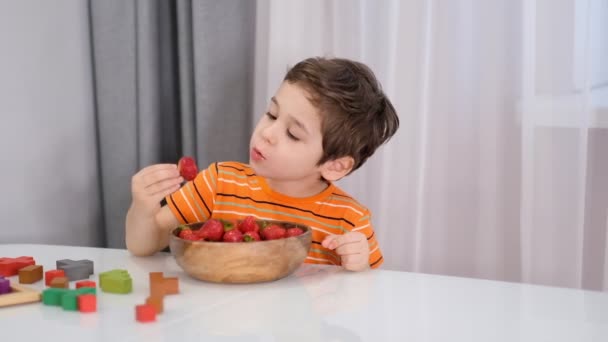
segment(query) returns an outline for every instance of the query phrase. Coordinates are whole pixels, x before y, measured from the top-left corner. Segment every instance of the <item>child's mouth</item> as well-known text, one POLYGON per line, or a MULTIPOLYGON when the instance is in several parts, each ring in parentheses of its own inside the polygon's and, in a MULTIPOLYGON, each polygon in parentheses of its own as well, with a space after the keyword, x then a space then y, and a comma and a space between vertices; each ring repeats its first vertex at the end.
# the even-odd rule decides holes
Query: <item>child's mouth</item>
POLYGON ((265 159, 263 155, 262 155, 260 151, 255 148, 252 148, 250 152, 250 156, 253 161, 260 161, 265 159))

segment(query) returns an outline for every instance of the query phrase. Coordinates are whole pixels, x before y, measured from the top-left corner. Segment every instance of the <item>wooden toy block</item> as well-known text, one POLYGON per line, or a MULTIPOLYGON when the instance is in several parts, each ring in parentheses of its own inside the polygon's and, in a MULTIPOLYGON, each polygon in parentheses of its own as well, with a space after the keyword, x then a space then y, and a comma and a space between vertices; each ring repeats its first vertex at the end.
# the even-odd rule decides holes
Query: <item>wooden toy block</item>
POLYGON ((88 279, 90 275, 94 273, 94 266, 92 260, 76 260, 64 259, 56 261, 56 268, 64 270, 66 275, 70 281, 85 279, 88 279))
POLYGON ((67 277, 57 277, 53 278, 50 284, 50 287, 55 288, 69 288, 69 281, 67 277))
POLYGON ((172 277, 170 278, 164 278, 164 285, 166 293, 167 294, 178 294, 179 292, 179 282, 177 277, 172 277))
POLYGON ((6 294, 11 292, 10 281, 11 280, 3 277, 5 276, 0 276, 0 295, 2 294, 6 294))
POLYGON ((30 265, 22 268, 18 271, 19 279, 19 283, 26 284, 31 284, 40 281, 43 277, 43 269, 42 265, 30 265))
POLYGON ((143 323, 148 322, 152 322, 156 320, 156 310, 152 305, 144 304, 142 305, 137 305, 135 309, 136 309, 136 320, 143 323))
POLYGON ((118 269, 107 271, 99 274, 99 283, 102 291, 112 293, 117 293, 124 294, 132 292, 132 278, 126 270, 118 269))
POLYGON ((61 305, 64 310, 69 311, 76 311, 78 310, 78 306, 77 295, 75 291, 72 290, 67 292, 61 297, 61 305))
POLYGON ((67 289, 61 288, 48 288, 43 291, 42 296, 42 300, 43 304, 51 306, 62 306, 62 297, 71 290, 67 289))
POLYGON ((87 287, 92 288, 96 288, 96 283, 93 281, 87 280, 83 280, 82 281, 78 281, 75 285, 78 290, 78 288, 87 287))
POLYGON ((0 295, 0 307, 21 304, 29 303, 33 302, 37 302, 41 300, 41 295, 38 291, 16 284, 12 284, 10 293, 0 295))
POLYGON ((146 304, 149 305, 153 306, 155 309, 157 314, 161 314, 163 312, 164 308, 164 296, 151 296, 146 299, 146 304))
POLYGON ((62 270, 49 270, 44 273, 45 275, 45 285, 49 287, 52 281, 55 277, 65 277, 65 272, 62 270))
POLYGON ((82 294, 77 297, 78 303, 78 310, 83 313, 97 312, 96 303, 97 303, 96 296, 92 294, 82 294))
POLYGON ((162 272, 150 272, 149 276, 150 286, 150 292, 152 296, 159 296, 171 294, 177 294, 179 291, 179 282, 177 277, 165 278, 162 272))
POLYGON ((96 288, 88 287, 82 287, 78 289, 73 290, 77 293, 77 295, 87 294, 91 294, 96 295, 96 288))
POLYGON ((7 277, 17 275, 19 269, 31 265, 35 265, 35 260, 30 256, 23 256, 16 258, 12 258, 6 257, 0 258, 0 275, 7 277))

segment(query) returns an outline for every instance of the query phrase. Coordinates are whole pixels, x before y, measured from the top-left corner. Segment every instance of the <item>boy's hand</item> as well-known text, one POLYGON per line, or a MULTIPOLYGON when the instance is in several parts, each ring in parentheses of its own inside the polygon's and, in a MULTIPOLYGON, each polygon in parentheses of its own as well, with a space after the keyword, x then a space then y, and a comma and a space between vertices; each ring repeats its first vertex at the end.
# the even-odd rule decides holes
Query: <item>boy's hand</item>
POLYGON ((140 214, 147 215, 155 215, 160 208, 160 202, 163 198, 179 189, 183 179, 180 175, 175 164, 156 164, 144 168, 132 177, 132 207, 140 214))
POLYGON ((341 263, 344 268, 351 271, 361 271, 369 268, 369 247, 367 239, 365 235, 359 232, 350 232, 342 235, 328 235, 322 242, 322 246, 331 250, 335 250, 337 254, 341 257, 341 263))

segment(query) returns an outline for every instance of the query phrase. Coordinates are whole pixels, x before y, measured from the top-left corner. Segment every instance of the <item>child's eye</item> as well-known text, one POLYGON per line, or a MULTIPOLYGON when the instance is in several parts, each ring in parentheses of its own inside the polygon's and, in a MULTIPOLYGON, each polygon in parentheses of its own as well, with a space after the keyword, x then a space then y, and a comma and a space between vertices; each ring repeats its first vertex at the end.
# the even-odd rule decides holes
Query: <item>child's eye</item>
POLYGON ((266 116, 271 120, 273 120, 273 121, 277 119, 277 117, 276 116, 271 114, 270 112, 266 112, 266 116))
POLYGON ((297 141, 301 140, 295 136, 288 130, 287 132, 287 136, 292 140, 297 141))

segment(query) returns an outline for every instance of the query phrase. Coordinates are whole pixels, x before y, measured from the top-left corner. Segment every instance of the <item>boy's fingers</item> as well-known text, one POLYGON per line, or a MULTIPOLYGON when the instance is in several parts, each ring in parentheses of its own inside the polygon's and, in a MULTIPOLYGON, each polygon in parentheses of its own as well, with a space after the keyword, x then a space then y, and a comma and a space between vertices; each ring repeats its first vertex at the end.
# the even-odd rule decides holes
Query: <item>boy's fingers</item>
POLYGON ((342 235, 328 235, 322 242, 322 246, 332 250, 340 247, 345 245, 357 243, 366 238, 363 234, 359 233, 351 232, 353 233, 349 233, 342 235))
POLYGON ((141 175, 145 175, 151 173, 161 170, 166 170, 170 171, 173 170, 177 171, 177 165, 175 164, 156 164, 148 166, 140 170, 139 174, 141 175))

